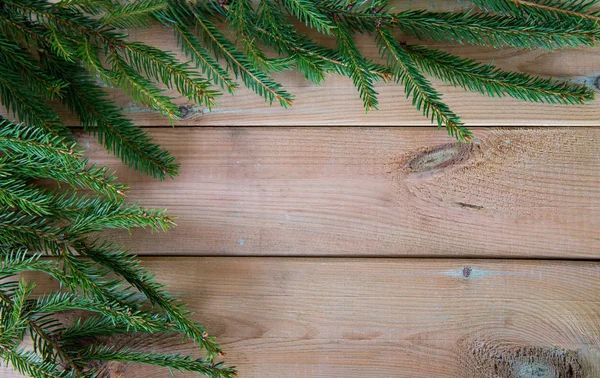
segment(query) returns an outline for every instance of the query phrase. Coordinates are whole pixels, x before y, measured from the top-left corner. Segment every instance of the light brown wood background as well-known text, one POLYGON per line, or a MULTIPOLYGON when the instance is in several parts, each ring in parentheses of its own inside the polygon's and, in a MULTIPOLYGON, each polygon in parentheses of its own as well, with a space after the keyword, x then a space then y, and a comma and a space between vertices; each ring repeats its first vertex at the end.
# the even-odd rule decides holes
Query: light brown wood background
MULTIPOLYGON (((331 76, 322 87, 312 87, 290 72, 277 78, 298 98, 290 111, 268 105, 247 90, 240 90, 236 97, 224 96, 212 113, 177 99, 189 114, 172 129, 154 112, 133 105, 118 91, 112 95, 137 123, 148 127, 155 139, 179 158, 182 174, 173 181, 157 182, 127 169, 101 149, 90 137, 80 134, 92 160, 115 167, 122 182, 130 184, 129 199, 154 207, 167 207, 180 227, 167 233, 113 233, 111 237, 130 247, 171 291, 183 298, 229 354, 226 361, 239 367, 241 377, 447 377, 457 378, 600 377, 600 102, 571 107, 528 104, 509 99, 494 100, 441 85, 448 103, 474 128, 477 138, 472 145, 459 146, 415 111, 396 85, 379 85, 381 110, 366 114, 349 80, 331 76)), ((528 51, 436 46, 463 55, 494 62, 502 68, 594 84, 600 75, 600 50, 528 51)), ((114 377, 168 377, 165 370, 115 363, 105 368, 114 377)), ((177 339, 143 340, 135 338, 123 341, 149 350, 192 351, 177 339)), ((133 36, 165 49, 176 49, 173 38, 162 30, 154 29, 133 36)), ((412 5, 446 9, 457 7, 455 1, 412 1, 412 5)), ((366 37, 360 42, 365 52, 373 52, 366 37)), ((10 370, 0 370, 0 377, 17 377, 10 370)), ((52 288, 51 281, 40 281, 41 288, 52 288)))

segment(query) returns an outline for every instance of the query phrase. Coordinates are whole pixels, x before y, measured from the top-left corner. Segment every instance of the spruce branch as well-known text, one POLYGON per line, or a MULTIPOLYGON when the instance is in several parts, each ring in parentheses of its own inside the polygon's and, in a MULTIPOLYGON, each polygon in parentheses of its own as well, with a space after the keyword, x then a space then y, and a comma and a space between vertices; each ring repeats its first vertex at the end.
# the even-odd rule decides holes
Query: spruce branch
POLYGON ((596 21, 600 21, 600 13, 591 11, 592 6, 599 4, 597 0, 503 0, 473 0, 472 2, 482 9, 513 15, 517 17, 535 17, 550 21, 570 22, 576 24, 592 22, 596 21))
POLYGON ((190 7, 196 28, 203 38, 204 42, 212 51, 218 59, 222 58, 226 61, 229 68, 233 71, 236 76, 240 76, 244 83, 248 87, 271 103, 276 100, 284 107, 288 107, 293 102, 293 96, 286 91, 282 89, 280 84, 273 81, 265 74, 251 64, 247 59, 244 54, 239 51, 230 40, 227 39, 205 15, 196 7, 190 7))
POLYGON ((361 98, 367 111, 371 109, 376 109, 378 104, 377 93, 374 87, 372 76, 368 75, 369 68, 367 60, 361 54, 355 44, 349 31, 341 23, 336 23, 336 35, 340 54, 343 58, 343 62, 346 64, 352 80, 359 92, 361 98))
POLYGON ((422 74, 411 56, 407 53, 402 45, 396 41, 390 31, 381 28, 377 30, 377 42, 379 46, 381 54, 387 57, 390 67, 393 68, 396 75, 396 81, 402 83, 407 97, 412 97, 412 101, 417 110, 421 110, 426 117, 431 116, 432 120, 437 121, 438 127, 445 126, 449 134, 462 141, 466 141, 472 138, 472 134, 466 128, 458 116, 447 107, 441 100, 441 95, 432 87, 430 82, 422 74))
POLYGON ((509 72, 503 71, 490 64, 483 64, 471 59, 459 57, 440 50, 436 50, 417 45, 405 45, 404 49, 410 54, 417 65, 425 72, 451 85, 458 86, 466 90, 475 91, 493 97, 499 97, 508 96, 527 101, 536 102, 566 104, 581 104, 594 98, 594 92, 586 87, 556 80, 538 78, 525 73, 509 72))
POLYGON ((193 60, 201 69, 203 73, 207 75, 208 79, 227 91, 232 94, 239 86, 230 76, 228 72, 219 65, 210 54, 210 52, 206 49, 192 32, 187 25, 179 24, 174 24, 173 28, 179 44, 185 54, 193 60))
MULTIPOLYGON (((309 82, 320 83, 332 72, 352 79, 367 110, 378 106, 374 82, 391 80, 396 67, 375 63, 360 53, 354 40, 357 34, 379 34, 378 30, 397 31, 407 36, 449 43, 472 44, 500 48, 504 47, 553 49, 594 45, 600 30, 600 13, 592 10, 595 0, 474 0, 475 6, 464 12, 436 12, 418 9, 396 11, 385 1, 328 0, 316 2, 300 0, 260 0, 255 7, 250 0, 202 1, 143 0, 136 2, 80 0, 51 3, 45 0, 7 1, 0 10, 0 53, 9 56, 10 70, 20 72, 20 77, 5 76, 2 94, 8 98, 2 101, 14 110, 38 116, 24 121, 42 121, 38 115, 45 111, 43 102, 54 96, 66 104, 80 119, 87 130, 96 134, 105 147, 114 152, 129 166, 159 178, 173 176, 177 168, 171 157, 131 123, 101 94, 103 90, 79 68, 60 73, 44 63, 39 70, 29 52, 32 47, 41 51, 40 57, 76 67, 82 65, 106 84, 123 88, 136 101, 174 119, 178 116, 178 108, 156 83, 174 89, 194 103, 212 108, 220 94, 211 83, 233 94, 238 86, 234 77, 270 103, 275 101, 284 107, 291 106, 294 97, 268 75, 296 68, 309 82), (150 26, 155 21, 173 30, 180 48, 192 62, 180 62, 174 54, 128 39, 127 30, 150 26), (324 47, 295 27, 295 20, 318 32, 336 38, 337 48, 324 47), (33 114, 20 103, 31 97, 12 93, 25 81, 31 93, 33 114), (231 31, 229 35, 222 33, 221 23, 231 31), (79 95, 94 86, 89 95, 79 95)), ((494 96, 507 95, 529 101, 568 104, 590 99, 592 93, 580 86, 501 71, 487 72, 484 65, 444 54, 445 68, 430 61, 427 55, 408 46, 404 48, 422 75, 443 76, 447 83, 494 96)), ((427 92, 438 97, 436 112, 452 130, 456 121, 429 83, 427 92)), ((62 133, 61 127, 54 114, 47 127, 54 125, 62 133)), ((425 103, 416 98, 413 104, 425 103)))
POLYGON ((86 349, 78 352, 77 361, 95 361, 99 360, 106 361, 117 361, 141 363, 154 365, 168 368, 171 370, 185 370, 199 373, 212 378, 222 378, 236 376, 234 368, 226 368, 220 363, 215 363, 209 360, 199 358, 195 359, 191 357, 177 354, 144 353, 125 349, 115 350, 115 348, 108 346, 91 346, 86 349))
POLYGON ((161 210, 145 209, 136 204, 124 204, 122 185, 113 182, 114 178, 106 168, 89 166, 76 145, 64 137, 58 137, 42 129, 0 119, 0 199, 0 339, 0 358, 18 371, 33 377, 68 377, 79 378, 96 376, 86 357, 92 357, 82 348, 98 338, 135 333, 159 335, 176 331, 205 349, 207 361, 179 355, 159 355, 142 351, 111 349, 116 355, 115 360, 148 363, 220 377, 232 377, 234 369, 211 362, 221 350, 201 326, 189 318, 191 314, 183 308, 184 304, 169 294, 140 263, 139 259, 115 244, 90 238, 107 229, 149 228, 162 231, 174 226, 174 221, 161 210), (27 271, 36 271, 47 275, 57 282, 61 290, 45 292, 36 298, 30 299, 34 283, 16 279, 27 271), (53 190, 33 182, 30 178, 70 182, 74 190, 53 190), (28 331, 33 341, 33 350, 26 352, 20 348, 28 331), (83 314, 74 322, 69 322, 61 314, 75 311, 83 314), (86 195, 77 191, 84 186, 91 192, 86 195), (81 182, 70 177, 85 177, 81 182))

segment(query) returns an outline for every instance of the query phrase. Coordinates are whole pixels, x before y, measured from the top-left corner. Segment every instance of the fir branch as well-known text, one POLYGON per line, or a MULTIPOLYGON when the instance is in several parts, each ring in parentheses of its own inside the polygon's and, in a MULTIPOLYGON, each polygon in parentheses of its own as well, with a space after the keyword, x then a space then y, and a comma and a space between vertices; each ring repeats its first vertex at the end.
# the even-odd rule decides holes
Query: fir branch
POLYGON ((37 94, 31 90, 27 82, 21 77, 5 67, 0 60, 0 101, 7 109, 18 117, 23 121, 28 123, 38 125, 54 136, 63 136, 68 135, 68 131, 62 123, 54 110, 37 94))
POLYGON ((25 374, 33 378, 64 378, 68 377, 66 372, 59 372, 54 364, 42 360, 38 355, 33 352, 18 348, 12 349, 2 347, 4 348, 0 348, 0 358, 6 361, 20 373, 25 374))
POLYGON ((227 21, 230 28, 236 32, 238 42, 242 44, 246 59, 255 67, 265 72, 269 72, 277 70, 276 66, 272 65, 261 50, 257 45, 253 36, 255 34, 254 27, 257 22, 257 18, 249 0, 235 0, 228 5, 227 10, 227 21))
POLYGON ((32 303, 28 304, 27 310, 29 315, 36 317, 45 313, 55 313, 63 311, 82 310, 101 314, 103 318, 115 324, 125 325, 127 332, 146 332, 151 333, 165 329, 159 323, 165 319, 157 314, 148 314, 143 310, 132 310, 130 306, 123 305, 118 302, 105 300, 101 302, 91 299, 66 292, 47 294, 40 297, 32 303))
POLYGON ((593 12, 589 13, 592 7, 599 2, 596 0, 539 0, 534 1, 530 0, 472 0, 474 4, 487 11, 493 11, 505 14, 510 14, 517 17, 534 17, 553 22, 557 21, 578 24, 587 21, 600 21, 600 17, 597 12, 593 12))
POLYGON ((373 77, 367 74, 369 67, 367 61, 358 50, 349 31, 342 24, 336 23, 336 35, 340 54, 343 58, 343 62, 347 65, 352 81, 357 88, 361 98, 367 111, 371 109, 376 109, 378 104, 377 95, 373 85, 373 77))
POLYGON ((281 85, 271 80, 268 76, 254 68, 242 53, 236 49, 232 42, 228 40, 200 10, 194 7, 190 7, 196 27, 206 43, 218 58, 224 58, 230 68, 236 75, 241 77, 247 87, 248 87, 271 103, 276 100, 284 107, 288 107, 293 102, 293 96, 281 88, 281 85))
POLYGON ((179 44, 184 53, 194 61, 201 69, 204 74, 217 85, 231 93, 238 88, 238 84, 231 78, 227 71, 222 68, 213 58, 208 51, 193 34, 186 25, 177 23, 172 25, 179 44))
MULTIPOLYGON (((78 340, 85 338, 94 338, 104 336, 112 336, 131 333, 131 328, 125 323, 116 323, 111 319, 101 316, 89 316, 84 319, 79 319, 74 323, 59 330, 61 342, 65 345, 75 344, 78 340)), ((165 319, 157 314, 153 315, 158 319, 152 323, 150 330, 154 333, 166 333, 171 332, 173 325, 165 319)))
POLYGON ((38 65, 38 63, 33 57, 31 53, 17 44, 10 41, 5 38, 0 34, 0 62, 5 66, 20 74, 25 79, 29 82, 29 86, 38 94, 43 95, 49 99, 53 99, 67 84, 43 71, 38 65))
POLYGON ((113 51, 109 54, 107 59, 116 75, 113 78, 120 86, 128 91, 135 101, 149 106, 157 110, 162 114, 166 115, 171 119, 177 118, 178 108, 172 101, 172 99, 162 94, 162 91, 158 88, 149 80, 143 76, 127 63, 123 58, 113 51))
POLYGON ((189 67, 187 63, 181 63, 171 54, 153 47, 138 43, 131 43, 127 42, 122 44, 122 49, 124 54, 133 68, 137 71, 144 72, 149 76, 165 84, 170 88, 175 88, 182 94, 192 101, 199 105, 206 105, 209 109, 215 105, 215 100, 219 93, 208 89, 210 84, 189 67))
POLYGON ((525 73, 508 72, 500 70, 491 64, 483 64, 471 59, 458 57, 443 51, 414 45, 407 45, 403 48, 411 55, 415 63, 428 74, 433 76, 451 85, 460 87, 464 89, 478 92, 493 97, 499 97, 508 96, 523 100, 534 102, 569 104, 581 104, 594 98, 594 92, 587 87, 559 81, 534 77, 525 73))
POLYGON ((135 0, 137 1, 126 3, 118 3, 117 5, 110 8, 110 12, 107 12, 98 20, 101 25, 109 26, 119 28, 134 29, 147 27, 152 19, 154 13, 162 10, 167 7, 167 2, 164 0, 135 0))
POLYGON ((352 30, 363 32, 373 32, 380 26, 399 28, 403 33, 422 39, 430 38, 436 41, 466 43, 491 46, 497 48, 507 46, 530 49, 537 48, 553 49, 568 47, 595 46, 595 38, 598 34, 598 27, 590 25, 555 23, 533 23, 524 18, 517 18, 491 14, 468 12, 463 13, 443 12, 431 12, 423 10, 407 10, 396 13, 392 13, 382 9, 374 11, 371 7, 362 8, 356 5, 345 6, 343 1, 333 0, 319 3, 320 8, 337 16, 340 23, 352 30))
POLYGON ((422 110, 423 114, 427 117, 431 116, 432 120, 436 120, 439 127, 444 126, 450 135, 455 137, 460 140, 465 141, 471 139, 472 135, 462 122, 458 116, 447 107, 441 100, 441 95, 432 87, 430 83, 421 73, 410 55, 406 52, 401 44, 396 41, 390 31, 383 29, 378 29, 377 40, 381 54, 387 56, 390 66, 396 71, 396 81, 402 83, 407 97, 412 97, 412 101, 417 110, 422 110))
POLYGON ((141 267, 139 260, 131 256, 128 252, 108 243, 79 243, 75 249, 82 255, 88 257, 100 265, 109 269, 122 277, 134 287, 144 294, 149 301, 159 307, 167 318, 175 325, 173 329, 183 334, 187 337, 201 345, 207 352, 211 356, 222 354, 222 350, 217 346, 212 338, 208 337, 205 329, 188 318, 189 312, 183 309, 181 302, 173 298, 164 290, 163 286, 155 282, 154 277, 141 267))
POLYGON ((139 352, 127 348, 119 349, 109 346, 91 346, 83 350, 76 352, 76 360, 82 362, 102 360, 103 361, 116 361, 141 363, 164 367, 174 370, 185 370, 199 373, 212 378, 228 378, 236 375, 234 369, 225 367, 222 363, 215 363, 210 360, 198 358, 197 359, 179 354, 166 354, 147 352, 139 352))
POLYGON ((42 61, 52 73, 68 83, 61 99, 66 106, 73 112, 78 115, 85 130, 96 134, 100 142, 111 152, 118 156, 125 164, 134 169, 153 176, 162 180, 167 176, 174 177, 177 173, 179 165, 174 163, 174 159, 169 153, 152 142, 152 138, 142 129, 134 125, 131 121, 124 117, 121 111, 113 102, 109 100, 106 94, 81 68, 63 61, 44 56, 42 61))
POLYGON ((320 32, 328 35, 332 35, 336 26, 327 16, 318 10, 313 2, 308 0, 281 0, 282 4, 287 11, 309 26, 311 29, 315 29, 320 32))

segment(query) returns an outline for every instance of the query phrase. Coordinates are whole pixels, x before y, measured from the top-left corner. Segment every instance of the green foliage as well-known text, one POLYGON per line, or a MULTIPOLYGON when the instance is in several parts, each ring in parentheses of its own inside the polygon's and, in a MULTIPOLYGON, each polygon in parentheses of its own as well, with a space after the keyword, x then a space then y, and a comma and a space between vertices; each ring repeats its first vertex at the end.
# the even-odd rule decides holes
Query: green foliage
POLYGON ((141 228, 164 230, 174 226, 173 220, 161 211, 124 203, 124 189, 106 168, 90 165, 76 145, 55 104, 62 103, 101 144, 131 168, 159 179, 176 176, 178 168, 172 155, 155 144, 148 134, 130 121, 106 93, 103 86, 120 88, 138 103, 168 117, 171 122, 178 118, 179 108, 167 90, 175 91, 193 103, 210 108, 216 105, 221 90, 234 93, 241 83, 269 102, 289 107, 295 98, 271 76, 294 69, 308 81, 319 85, 331 73, 351 78, 367 110, 378 107, 377 81, 400 83, 414 107, 458 140, 470 140, 471 134, 459 117, 446 105, 428 78, 432 76, 446 83, 494 97, 508 96, 527 101, 558 104, 579 104, 593 98, 592 90, 575 84, 509 71, 442 51, 404 42, 408 38, 487 46, 491 48, 552 49, 595 45, 600 32, 600 13, 595 10, 596 0, 473 0, 471 8, 461 12, 436 12, 418 9, 397 11, 384 0, 207 0, 199 1, 153 0, 5 0, 0 3, 0 103, 16 121, 0 120, 0 358, 17 370, 32 377, 93 377, 97 361, 135 362, 200 373, 212 377, 232 377, 235 370, 213 360, 222 352, 203 327, 191 320, 186 306, 168 293, 128 250, 96 237, 102 230, 141 228), (158 335, 175 332, 206 350, 205 358, 125 349, 110 343, 110 336, 131 333, 158 335), (128 32, 156 24, 171 30, 188 61, 179 60, 176 52, 164 51, 131 39, 128 32), (28 270, 43 273, 55 280, 60 290, 34 295, 34 283, 16 279, 28 270), (359 34, 372 38, 381 56, 366 57, 355 42, 359 34), (70 323, 60 313, 71 310, 85 314, 70 323), (33 339, 33 350, 21 349, 25 337, 33 339))
POLYGON ((0 358, 21 373, 34 377, 95 377, 94 361, 124 361, 151 364, 171 369, 192 371, 211 377, 232 377, 236 371, 213 360, 222 352, 202 326, 192 321, 183 303, 169 295, 147 270, 140 265, 139 259, 119 246, 99 239, 95 235, 107 229, 149 228, 153 230, 167 230, 175 224, 162 210, 152 210, 124 202, 124 186, 118 184, 107 169, 90 166, 76 145, 65 137, 59 137, 41 128, 2 120, 0 125, 0 254, 2 261, 0 268, 0 358), (110 342, 108 336, 126 333, 137 333, 157 336, 175 331, 206 350, 205 358, 124 349, 110 342), (32 295, 35 283, 16 279, 25 271, 41 272, 52 278, 62 290, 32 295), (23 350, 20 345, 28 334, 33 341, 33 350, 23 350), (70 321, 63 314, 70 311, 84 313, 76 321, 70 321), (50 181, 64 186, 53 189, 50 181), (46 181, 45 187, 38 184, 40 179, 46 181))
MULTIPOLYGON (((376 82, 394 80, 404 85, 406 80, 398 80, 397 59, 391 59, 387 48, 381 49, 381 55, 389 64, 381 65, 364 56, 354 39, 359 34, 372 35, 379 48, 380 30, 402 45, 403 36, 449 43, 472 44, 495 48, 512 47, 525 49, 593 46, 600 32, 600 13, 593 10, 597 0, 474 0, 472 8, 461 12, 437 12, 416 9, 397 11, 384 0, 332 0, 318 1, 292 0, 212 0, 196 1, 146 0, 130 2, 114 0, 63 0, 56 3, 45 0, 6 0, 0 8, 0 92, 2 104, 23 121, 42 127, 60 137, 69 134, 48 101, 57 98, 76 115, 87 130, 97 135, 101 143, 131 167, 161 179, 176 174, 177 166, 169 154, 155 145, 145 132, 134 126, 104 94, 96 78, 106 85, 123 88, 137 102, 176 120, 179 108, 164 91, 168 88, 176 90, 192 102, 211 109, 221 94, 213 85, 232 94, 238 87, 237 79, 270 103, 276 102, 285 107, 292 105, 294 97, 272 78, 272 74, 292 69, 298 70, 309 82, 320 84, 330 72, 351 78, 367 110, 378 107, 376 82), (128 38, 127 30, 148 27, 157 22, 173 31, 180 47, 190 61, 180 62, 173 52, 163 51, 128 38), (298 22, 337 43, 335 48, 323 46, 297 29, 298 22)), ((408 65, 422 84, 427 76, 439 77, 452 85, 494 96, 506 95, 529 101, 566 104, 581 103, 594 97, 592 91, 574 84, 532 77, 522 73, 506 72, 443 52, 431 52, 420 46, 404 48, 404 58, 413 61, 408 65)), ((469 134, 460 120, 443 102, 429 82, 427 89, 436 104, 423 100, 422 90, 407 90, 419 110, 460 139, 468 138, 469 134)))
POLYGON ((317 84, 323 81, 328 73, 336 73, 350 78, 356 87, 366 109, 377 108, 378 100, 374 82, 392 80, 405 86, 405 92, 416 108, 459 140, 469 140, 471 134, 459 117, 442 101, 442 97, 428 81, 427 76, 434 76, 452 85, 493 96, 509 96, 523 100, 548 103, 579 104, 593 98, 592 90, 575 84, 533 77, 524 73, 506 72, 489 65, 419 46, 406 46, 400 35, 448 43, 471 44, 495 48, 512 47, 526 49, 542 48, 550 50, 569 47, 594 46, 600 31, 598 14, 590 9, 598 1, 518 0, 475 0, 472 9, 462 12, 434 12, 420 9, 396 11, 384 0, 357 1, 341 0, 310 1, 292 0, 235 0, 223 1, 210 0, 186 2, 170 1, 168 7, 155 14, 163 25, 173 28, 182 49, 213 83, 230 92, 236 88, 227 71, 241 78, 245 85, 270 102, 277 101, 287 108, 294 98, 267 75, 294 68, 309 81, 317 84), (355 37, 359 34, 373 35, 382 57, 388 64, 378 64, 363 55, 356 46, 355 37), (332 49, 319 44, 296 28, 298 22, 335 41, 337 47, 332 49), (227 72, 217 63, 220 58, 226 62, 227 72))

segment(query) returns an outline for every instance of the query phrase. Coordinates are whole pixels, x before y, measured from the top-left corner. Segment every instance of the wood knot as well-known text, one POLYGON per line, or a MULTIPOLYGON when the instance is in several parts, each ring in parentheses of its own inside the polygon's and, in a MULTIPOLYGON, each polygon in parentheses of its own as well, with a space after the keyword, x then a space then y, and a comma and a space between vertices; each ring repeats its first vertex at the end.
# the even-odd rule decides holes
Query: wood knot
POLYGON ((472 143, 452 143, 443 145, 421 152, 410 160, 407 165, 411 172, 415 173, 436 171, 456 164, 468 160, 472 153, 474 144, 472 143))
POLYGON ((487 339, 471 339, 467 337, 458 342, 463 357, 461 363, 465 378, 553 378, 557 377, 574 378, 584 378, 588 376, 584 362, 578 352, 574 350, 568 350, 552 347, 547 347, 511 344, 487 339))
POLYGON ((472 269, 470 266, 465 266, 462 271, 463 277, 467 278, 471 275, 472 269))
POLYGON ((595 89, 600 90, 600 76, 597 76, 593 82, 593 87, 594 85, 595 89))
POLYGON ((190 110, 188 106, 182 105, 183 106, 179 106, 178 110, 179 118, 183 119, 187 117, 190 113, 190 110))

